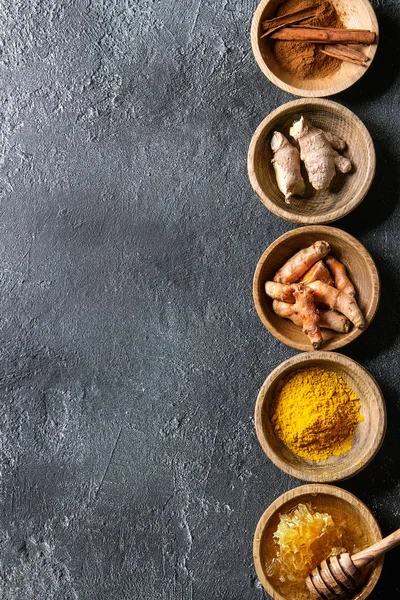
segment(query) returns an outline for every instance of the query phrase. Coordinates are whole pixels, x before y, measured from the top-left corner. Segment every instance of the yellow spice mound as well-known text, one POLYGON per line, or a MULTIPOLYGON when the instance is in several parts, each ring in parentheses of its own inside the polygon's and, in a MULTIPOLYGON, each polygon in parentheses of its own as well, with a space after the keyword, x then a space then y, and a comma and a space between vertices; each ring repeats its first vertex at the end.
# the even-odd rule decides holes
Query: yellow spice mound
POLYGON ((333 455, 337 456, 351 449, 353 437, 358 423, 364 420, 360 412, 360 403, 357 396, 337 373, 318 368, 310 368, 295 372, 281 382, 277 389, 272 405, 271 416, 272 423, 279 438, 296 454, 307 459, 318 461, 324 460, 333 455))

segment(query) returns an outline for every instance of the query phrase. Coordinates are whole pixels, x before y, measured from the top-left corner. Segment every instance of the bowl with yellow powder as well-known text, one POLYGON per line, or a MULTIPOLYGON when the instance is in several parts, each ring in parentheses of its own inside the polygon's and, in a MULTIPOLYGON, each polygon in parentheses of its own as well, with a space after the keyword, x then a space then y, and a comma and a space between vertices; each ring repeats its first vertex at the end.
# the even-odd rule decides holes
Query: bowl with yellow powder
MULTIPOLYGON (((252 51, 259 67, 270 81, 285 91, 298 96, 315 97, 323 97, 336 94, 350 87, 364 75, 372 62, 376 53, 378 41, 378 23, 372 6, 368 0, 262 0, 254 13, 251 30, 252 51), (310 40, 316 28, 328 28, 327 37, 333 29, 361 30, 372 33, 373 40, 354 39, 355 44, 347 46, 360 52, 361 60, 349 61, 340 54, 332 57, 331 49, 337 49, 337 43, 315 43, 310 40), (269 29, 273 18, 297 14, 301 11, 307 17, 307 11, 311 10, 310 16, 298 22, 288 23, 288 27, 277 30, 269 29), (301 34, 298 40, 290 40, 290 36, 281 34, 294 33, 294 29, 301 34)), ((343 50, 343 45, 348 43, 343 40, 339 45, 339 50, 343 50)))
POLYGON ((360 365, 344 355, 327 352, 309 352, 292 357, 281 364, 267 377, 258 395, 255 411, 255 426, 258 439, 264 451, 273 463, 283 471, 299 479, 315 482, 326 482, 347 479, 364 469, 374 457, 382 444, 386 431, 386 412, 384 398, 378 385, 371 375, 360 365))
MULTIPOLYGON (((254 562, 258 578, 266 591, 276 600, 311 600, 305 582, 305 578, 313 568, 329 556, 345 550, 353 554, 382 539, 379 526, 371 512, 360 500, 350 493, 332 485, 309 484, 298 487, 283 494, 270 505, 259 520, 254 536, 253 547, 254 562)), ((370 595, 380 576, 384 559, 380 559, 366 571, 356 592, 348 600, 363 600, 370 595)))

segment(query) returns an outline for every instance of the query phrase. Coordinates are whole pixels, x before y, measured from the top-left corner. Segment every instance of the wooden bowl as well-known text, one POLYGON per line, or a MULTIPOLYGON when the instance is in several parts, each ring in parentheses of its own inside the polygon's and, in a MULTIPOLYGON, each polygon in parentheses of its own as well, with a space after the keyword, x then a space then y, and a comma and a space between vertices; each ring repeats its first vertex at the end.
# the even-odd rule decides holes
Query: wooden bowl
POLYGON ((329 223, 345 216, 357 207, 367 194, 375 174, 376 159, 374 147, 370 134, 363 123, 351 111, 339 104, 329 100, 317 99, 301 99, 284 104, 267 116, 256 130, 251 141, 248 154, 248 173, 251 185, 263 204, 276 215, 293 223, 308 224, 329 223), (291 142, 295 142, 289 135, 289 130, 294 121, 305 115, 313 125, 335 134, 347 141, 347 148, 342 154, 349 158, 353 166, 349 174, 336 174, 329 190, 314 190, 308 182, 305 197, 292 197, 290 205, 285 202, 284 197, 277 185, 273 165, 271 164, 272 154, 270 143, 274 130, 283 133, 291 142))
POLYGON ((259 39, 263 33, 262 22, 275 16, 278 8, 285 0, 262 0, 258 6, 253 17, 251 29, 251 41, 253 54, 260 68, 270 81, 283 90, 297 96, 316 97, 324 97, 339 93, 348 88, 361 78, 371 64, 377 49, 379 31, 376 16, 369 0, 332 0, 345 28, 352 29, 366 29, 376 33, 376 43, 369 46, 363 46, 363 52, 370 59, 366 66, 343 62, 337 71, 330 75, 322 78, 304 79, 289 73, 281 68, 276 61, 272 49, 272 41, 267 38, 259 39))
POLYGON ((295 253, 318 240, 325 240, 331 245, 332 255, 345 265, 348 274, 356 289, 356 300, 365 319, 365 327, 363 331, 353 326, 349 333, 339 333, 326 329, 322 329, 323 342, 321 350, 333 350, 345 346, 361 335, 373 320, 378 307, 380 296, 380 282, 377 269, 372 258, 363 245, 352 236, 342 230, 326 226, 308 226, 289 231, 281 236, 268 247, 261 257, 257 265, 253 281, 253 297, 257 312, 262 322, 272 335, 285 344, 298 350, 311 351, 312 347, 307 337, 300 328, 290 321, 275 314, 272 308, 272 299, 266 295, 264 287, 266 281, 272 281, 277 270, 295 253))
POLYGON ((349 478, 364 469, 375 456, 382 444, 386 431, 386 411, 384 399, 381 390, 369 372, 356 362, 341 354, 328 352, 310 352, 297 355, 285 361, 270 373, 265 381, 258 395, 255 410, 255 426, 258 439, 265 453, 276 466, 289 475, 305 481, 320 482, 338 481, 349 478), (318 367, 337 373, 358 396, 361 406, 360 411, 365 420, 356 427, 352 449, 339 456, 334 456, 319 462, 308 460, 295 455, 276 435, 270 420, 271 406, 278 383, 299 369, 318 367))
MULTIPOLYGON (((352 494, 337 487, 329 485, 310 484, 298 487, 283 494, 269 506, 260 519, 255 532, 253 544, 253 555, 256 572, 263 587, 274 600, 292 600, 287 596, 283 596, 273 585, 266 569, 266 559, 273 556, 274 550, 273 534, 276 530, 279 520, 279 515, 288 512, 300 503, 307 503, 315 510, 329 513, 335 519, 340 519, 344 514, 354 524, 355 528, 365 533, 365 548, 382 539, 380 528, 370 510, 357 498, 352 494)), ((365 572, 364 586, 349 600, 364 600, 370 595, 381 574, 383 563, 383 556, 373 563, 370 569, 365 572)))

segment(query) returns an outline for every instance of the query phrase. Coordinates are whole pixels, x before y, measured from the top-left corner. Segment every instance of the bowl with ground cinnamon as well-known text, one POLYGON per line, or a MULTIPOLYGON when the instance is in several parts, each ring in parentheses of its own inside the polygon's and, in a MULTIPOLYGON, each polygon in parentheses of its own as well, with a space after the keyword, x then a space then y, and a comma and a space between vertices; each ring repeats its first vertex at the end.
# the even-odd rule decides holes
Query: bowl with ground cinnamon
POLYGON ((295 95, 310 97, 323 97, 338 93, 348 88, 361 78, 371 64, 377 50, 378 38, 378 22, 369 0, 261 0, 253 18, 251 30, 251 39, 253 53, 260 68, 270 81, 282 89, 295 95))
POLYGON ((382 392, 374 379, 361 365, 341 354, 326 352, 309 352, 292 357, 281 364, 267 377, 258 395, 255 411, 255 426, 258 439, 264 451, 272 462, 283 471, 301 480, 319 482, 337 481, 349 478, 364 469, 375 456, 382 444, 386 430, 386 410, 382 392))

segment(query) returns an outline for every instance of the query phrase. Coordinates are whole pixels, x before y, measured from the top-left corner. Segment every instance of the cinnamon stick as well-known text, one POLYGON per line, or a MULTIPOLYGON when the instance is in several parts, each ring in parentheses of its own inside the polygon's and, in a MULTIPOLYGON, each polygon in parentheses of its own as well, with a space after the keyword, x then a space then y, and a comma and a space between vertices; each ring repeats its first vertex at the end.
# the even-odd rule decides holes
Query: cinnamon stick
POLYGON ((322 53, 332 57, 337 58, 343 61, 366 66, 366 62, 370 59, 361 52, 357 50, 344 45, 338 44, 333 44, 324 47, 321 51, 322 53))
MULTIPOLYGON (((303 25, 305 24, 298 25, 299 28, 316 29, 321 29, 323 30, 329 28, 326 26, 317 26, 309 24, 303 25)), ((346 31, 358 32, 361 29, 357 29, 345 28, 346 31)), ((366 30, 362 30, 360 31, 364 31, 366 30)))
POLYGON ((311 7, 278 17, 262 22, 262 26, 265 33, 260 38, 266 37, 275 31, 289 25, 298 23, 307 19, 315 17, 317 11, 317 7, 311 7))
POLYGON ((375 33, 367 30, 354 30, 334 28, 292 27, 286 27, 276 31, 271 34, 272 39, 288 41, 301 41, 313 43, 334 44, 338 43, 345 44, 356 44, 356 43, 369 45, 374 43, 376 37, 375 33))

